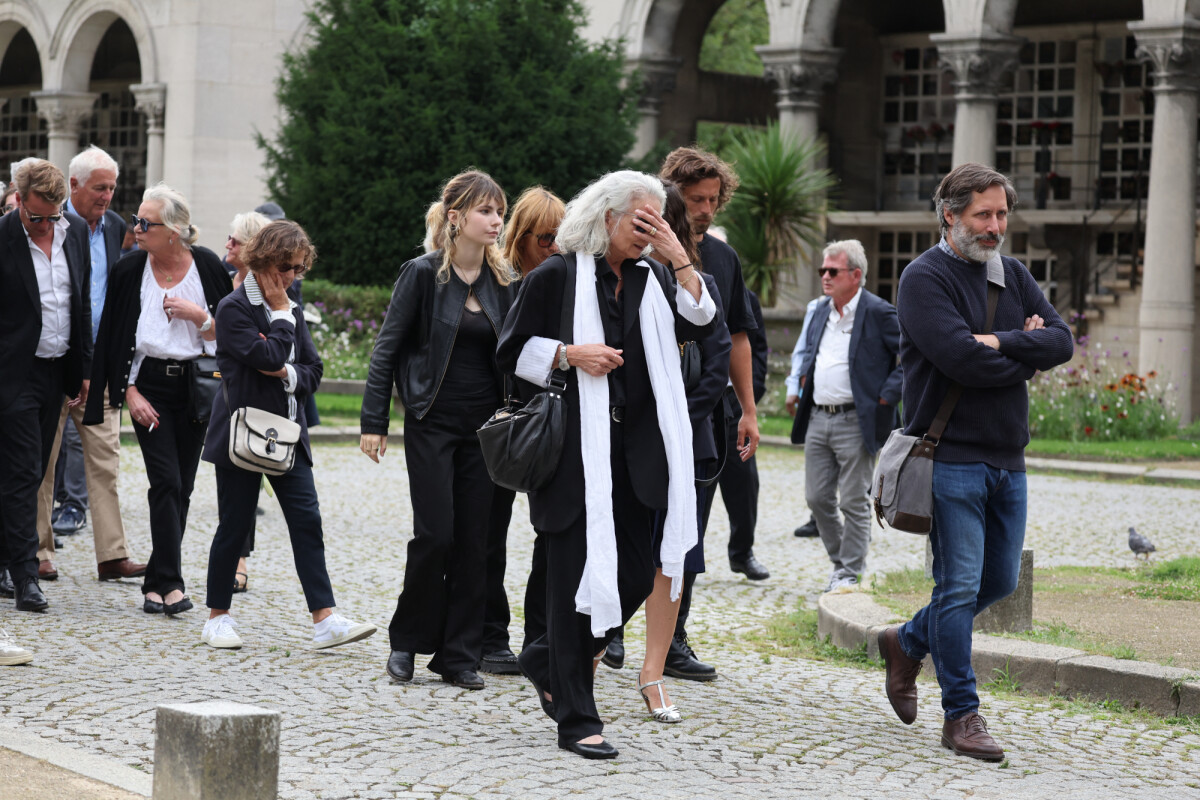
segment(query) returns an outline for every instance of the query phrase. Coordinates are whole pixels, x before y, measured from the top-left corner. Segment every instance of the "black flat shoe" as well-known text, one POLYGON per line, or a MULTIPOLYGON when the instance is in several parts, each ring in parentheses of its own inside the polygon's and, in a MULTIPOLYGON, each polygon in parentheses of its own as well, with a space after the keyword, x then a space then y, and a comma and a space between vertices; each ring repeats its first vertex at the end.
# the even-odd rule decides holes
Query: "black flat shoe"
POLYGON ((389 676, 395 681, 403 683, 411 682, 414 672, 414 653, 403 651, 392 651, 387 662, 386 669, 389 676))
POLYGON ((463 670, 455 673, 444 674, 440 677, 442 681, 457 687, 472 690, 481 690, 485 687, 485 683, 481 677, 473 670, 463 670))
POLYGON ((586 744, 581 742, 577 742, 565 744, 560 744, 560 749, 568 750, 581 756, 587 759, 612 759, 618 757, 619 751, 606 740, 596 744, 586 744))
POLYGON ((162 605, 163 613, 167 615, 175 615, 190 610, 194 607, 192 602, 189 597, 185 596, 181 600, 174 603, 165 603, 162 605))
POLYGON ((164 613, 164 603, 153 601, 149 599, 144 599, 143 611, 148 614, 160 614, 164 613))
POLYGON ((555 709, 552 701, 546 699, 546 694, 530 674, 524 669, 518 657, 518 667, 521 673, 531 684, 535 690, 543 712, 553 721, 557 722, 555 709))

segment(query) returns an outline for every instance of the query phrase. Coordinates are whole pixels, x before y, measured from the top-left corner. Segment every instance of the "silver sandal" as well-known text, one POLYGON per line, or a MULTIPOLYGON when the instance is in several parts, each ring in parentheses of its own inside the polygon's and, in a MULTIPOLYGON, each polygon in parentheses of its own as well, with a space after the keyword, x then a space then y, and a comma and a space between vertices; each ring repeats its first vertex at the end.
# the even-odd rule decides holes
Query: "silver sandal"
POLYGON ((682 716, 674 704, 667 706, 663 687, 665 678, 638 685, 638 690, 654 720, 659 722, 672 724, 682 722, 682 716), (651 707, 650 700, 645 694, 644 689, 657 686, 661 707, 656 709, 651 707))

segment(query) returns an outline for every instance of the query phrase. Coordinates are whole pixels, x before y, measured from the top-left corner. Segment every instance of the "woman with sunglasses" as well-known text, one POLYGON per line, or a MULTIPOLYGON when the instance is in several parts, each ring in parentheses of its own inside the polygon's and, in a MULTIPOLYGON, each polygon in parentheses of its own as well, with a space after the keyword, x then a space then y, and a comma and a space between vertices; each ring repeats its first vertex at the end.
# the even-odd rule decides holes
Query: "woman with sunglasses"
POLYGON ((361 450, 376 463, 386 452, 392 389, 395 384, 405 409, 404 446, 413 510, 413 538, 409 541, 403 588, 389 628, 391 652, 386 672, 402 684, 412 680, 416 653, 433 653, 428 666, 446 682, 465 689, 483 689, 484 683, 477 673, 482 652, 486 572, 486 548, 493 491, 476 432, 502 402, 502 379, 495 362, 497 338, 516 293, 515 277, 498 246, 506 205, 504 192, 491 176, 473 170, 450 179, 427 215, 427 248, 440 248, 402 265, 370 362, 361 415, 361 450))
POLYGON ((228 455, 231 410, 244 407, 260 408, 298 422, 301 430, 300 451, 290 472, 269 478, 287 523, 297 572, 314 625, 313 647, 323 649, 365 639, 376 632, 374 624, 354 622, 337 613, 325 559, 322 522, 314 481, 304 399, 316 390, 324 370, 299 307, 286 293, 291 284, 312 265, 316 251, 302 228, 293 221, 281 220, 268 224, 242 246, 242 257, 249 271, 241 285, 219 305, 216 316, 217 356, 223 382, 223 393, 216 396, 213 409, 214 428, 205 446, 203 459, 215 465, 220 523, 210 549, 206 601, 211 613, 202 633, 202 641, 215 648, 236 649, 243 645, 230 612, 234 573, 247 529, 252 527, 263 475, 234 466, 228 455))
POLYGON ((221 299, 232 291, 231 279, 214 252, 196 245, 199 231, 190 221, 189 205, 181 194, 161 183, 146 190, 137 214, 131 218, 139 249, 118 261, 110 274, 108 290, 94 350, 92 378, 84 424, 100 422, 106 387, 110 406, 117 408, 127 404, 145 463, 149 485, 150 526, 153 549, 142 586, 145 613, 177 614, 192 608, 181 569, 181 546, 195 476, 208 425, 189 410, 194 359, 216 353, 213 313, 221 299))

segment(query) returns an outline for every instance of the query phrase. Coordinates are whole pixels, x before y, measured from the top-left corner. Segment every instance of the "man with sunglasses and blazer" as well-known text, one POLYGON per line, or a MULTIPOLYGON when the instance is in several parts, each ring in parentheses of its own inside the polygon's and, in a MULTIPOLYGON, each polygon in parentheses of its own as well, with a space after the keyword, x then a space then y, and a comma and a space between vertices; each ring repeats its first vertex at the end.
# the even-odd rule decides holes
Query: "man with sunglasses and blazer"
POLYGON ((867 266, 864 248, 856 239, 827 244, 820 273, 825 297, 812 311, 800 376, 801 392, 790 441, 805 445, 806 500, 817 523, 818 532, 834 567, 825 591, 854 591, 865 569, 871 526, 869 490, 876 454, 895 426, 902 385, 902 370, 898 362, 899 326, 895 307, 864 288, 867 266))
POLYGON ((26 159, 13 170, 21 207, 0 219, 0 335, 0 373, 7 378, 0 382, 0 558, 9 569, 17 610, 40 611, 49 605, 38 584, 37 492, 47 468, 50 450, 56 434, 64 395, 77 405, 85 400, 92 353, 90 309, 84 299, 90 276, 86 222, 60 210, 68 191, 63 173, 47 160, 26 159))

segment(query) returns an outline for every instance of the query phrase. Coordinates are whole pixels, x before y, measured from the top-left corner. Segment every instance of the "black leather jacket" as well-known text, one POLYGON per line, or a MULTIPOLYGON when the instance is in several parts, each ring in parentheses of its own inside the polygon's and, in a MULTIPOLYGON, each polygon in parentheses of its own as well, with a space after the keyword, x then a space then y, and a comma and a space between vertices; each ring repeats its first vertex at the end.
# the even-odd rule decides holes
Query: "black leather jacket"
POLYGON ((395 384, 406 413, 421 419, 427 414, 435 401, 445 373, 468 295, 472 289, 498 336, 516 294, 518 283, 501 286, 486 263, 475 283, 469 286, 451 269, 448 281, 439 283, 435 277, 444 254, 439 250, 404 263, 394 287, 388 311, 372 352, 360 418, 361 433, 386 435, 388 431, 391 388, 395 384))

